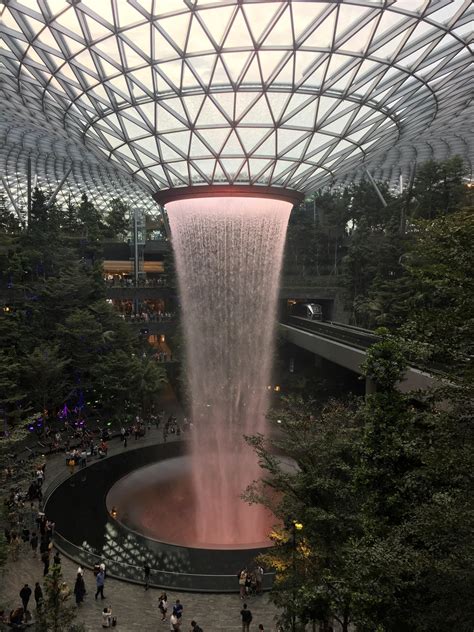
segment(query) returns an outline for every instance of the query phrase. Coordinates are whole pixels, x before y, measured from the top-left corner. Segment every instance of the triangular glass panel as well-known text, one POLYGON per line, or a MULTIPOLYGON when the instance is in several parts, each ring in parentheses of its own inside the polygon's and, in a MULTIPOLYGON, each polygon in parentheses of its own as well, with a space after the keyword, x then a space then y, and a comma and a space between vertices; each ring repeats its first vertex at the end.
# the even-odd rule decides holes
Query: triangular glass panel
POLYGON ((192 134, 192 137, 190 151, 190 156, 194 159, 197 157, 202 157, 210 155, 208 149, 196 134, 192 134))
POLYGON ((281 160, 277 160, 275 166, 272 176, 272 181, 276 181, 283 175, 288 175, 284 172, 288 172, 294 166, 294 162, 292 161, 281 160))
POLYGON ((174 86, 178 89, 180 88, 181 80, 182 67, 183 63, 181 59, 172 61, 161 63, 156 67, 166 76, 166 81, 174 86))
POLYGON ((295 56, 295 84, 300 83, 307 78, 308 71, 314 66, 315 58, 316 56, 314 52, 304 51, 296 51, 295 56))
POLYGON ((237 82, 247 63, 249 58, 249 53, 241 52, 233 52, 227 53, 227 52, 222 54, 223 61, 232 81, 237 82))
POLYGON ((242 166, 243 160, 242 158, 222 158, 220 162, 221 162, 224 170, 228 175, 229 178, 232 182, 237 176, 240 171, 242 166))
POLYGON ((221 151, 221 156, 227 156, 231 155, 233 156, 237 155, 239 156, 244 154, 244 152, 238 137, 235 131, 233 129, 221 151))
POLYGON ((228 126, 221 128, 216 128, 200 129, 200 135, 212 149, 215 154, 219 154, 222 147, 229 134, 229 130, 228 126))
POLYGON ((290 54, 286 62, 277 73, 272 80, 272 85, 278 85, 282 84, 287 85, 293 85, 294 69, 294 55, 290 54))
POLYGON ((229 123, 213 102, 210 97, 206 97, 205 101, 197 119, 196 123, 198 127, 209 125, 224 125, 229 123))
POLYGON ((152 25, 152 32, 153 36, 152 45, 152 50, 153 52, 152 57, 154 61, 159 61, 167 59, 176 57, 177 53, 173 47, 160 31, 156 27, 152 25))
POLYGON ((137 51, 122 40, 123 52, 124 50, 125 61, 127 69, 139 67, 144 65, 148 61, 142 57, 137 51))
POLYGON ((211 84, 213 87, 217 86, 228 85, 230 81, 228 74, 224 66, 220 57, 218 57, 215 65, 211 84))
POLYGON ((217 162, 215 167, 215 171, 213 177, 213 182, 228 182, 228 179, 219 162, 217 162))
POLYGON ((253 180, 258 177, 260 173, 264 172, 270 165, 268 159, 250 158, 248 162, 250 170, 250 176, 253 180))
POLYGON ((314 129, 316 113, 317 110, 318 100, 314 99, 295 114, 289 118, 285 117, 284 121, 285 125, 289 126, 302 127, 310 129, 314 129))
POLYGON ((277 134, 278 144, 277 142, 278 150, 278 155, 280 156, 285 153, 292 144, 299 140, 304 133, 299 131, 288 129, 282 128, 277 129, 277 134))
POLYGON ((122 124, 126 131, 127 138, 132 139, 142 137, 150 133, 149 131, 144 129, 135 123, 132 122, 124 117, 121 117, 122 121, 122 124))
POLYGON ((295 40, 299 40, 300 36, 304 33, 313 22, 318 19, 321 14, 327 9, 327 3, 297 2, 295 2, 290 5, 292 11, 295 36, 295 40))
POLYGON ((258 124, 267 123, 271 121, 271 114, 266 100, 263 95, 251 108, 245 116, 241 119, 240 123, 241 125, 258 124))
POLYGON ((224 42, 225 49, 233 48, 238 47, 236 48, 248 47, 253 49, 253 43, 246 22, 240 8, 236 13, 231 27, 224 42))
POLYGON ((305 138, 287 152, 284 154, 284 158, 296 160, 300 160, 305 152, 306 145, 308 144, 308 138, 305 138))
POLYGON ((258 57, 256 53, 254 53, 253 58, 240 84, 261 84, 261 80, 260 67, 258 61, 258 57))
POLYGON ((379 49, 377 46, 377 41, 374 41, 370 49, 370 54, 374 57, 381 59, 391 59, 395 54, 397 50, 402 43, 406 36, 406 32, 404 31, 396 36, 390 39, 383 45, 379 49))
POLYGON ((273 2, 262 5, 259 3, 244 3, 242 7, 250 27, 254 39, 258 42, 265 31, 268 25, 280 8, 283 2, 273 2))
POLYGON ((277 122, 284 113, 291 97, 288 93, 273 91, 268 91, 267 94, 268 101, 275 121, 277 122))
POLYGON ((239 137, 246 153, 250 155, 254 149, 269 133, 269 129, 251 127, 253 128, 238 127, 239 137))
POLYGON ((279 51, 266 51, 260 50, 257 54, 260 64, 263 80, 264 83, 268 83, 271 77, 275 72, 279 66, 282 61, 288 54, 287 52, 282 53, 279 51))
POLYGON ((187 113, 185 116, 190 122, 192 124, 194 123, 198 114, 205 97, 200 94, 190 96, 186 97, 182 97, 180 100, 176 99, 168 100, 167 102, 173 109, 177 108, 177 111, 182 115, 181 108, 181 103, 182 103, 187 113))
MULTIPOLYGON (((303 42, 304 47, 310 47, 318 49, 327 49, 331 47, 333 42, 336 19, 336 10, 333 10, 313 31, 303 42)), ((337 9, 335 5, 333 9, 337 9)))
POLYGON ((339 45, 338 49, 359 53, 364 53, 366 50, 370 42, 373 29, 376 22, 373 18, 372 20, 348 39, 341 45, 339 45))
POLYGON ((178 160, 182 160, 183 156, 177 152, 163 141, 163 137, 161 137, 159 142, 160 152, 163 160, 167 161, 178 160))
POLYGON ((182 88, 184 90, 197 87, 201 85, 198 78, 199 75, 196 75, 190 68, 186 62, 183 65, 182 88))
POLYGON ((276 154, 276 132, 272 132, 268 138, 256 149, 254 151, 254 156, 265 156, 269 157, 273 159, 276 154))
POLYGON ((293 41, 291 25, 291 17, 288 5, 275 23, 273 23, 269 33, 261 43, 264 47, 271 46, 280 46, 284 45, 293 47, 293 41))
POLYGON ((187 155, 189 147, 191 131, 181 131, 167 134, 161 138, 163 138, 172 145, 174 145, 177 149, 187 155))
POLYGON ((99 42, 94 45, 94 49, 100 52, 101 56, 106 59, 111 60, 117 63, 117 64, 121 64, 121 59, 119 49, 117 43, 117 38, 113 36, 99 42))
POLYGON ((186 47, 186 53, 195 53, 205 51, 210 51, 215 50, 213 43, 209 41, 206 33, 203 29, 195 13, 194 13, 192 17, 190 31, 186 47))
POLYGON ((211 179, 216 163, 216 159, 193 159, 193 163, 204 173, 205 173, 208 178, 211 179))
POLYGON ((166 33, 169 40, 174 42, 181 50, 184 50, 186 40, 190 24, 191 13, 186 12, 175 16, 163 18, 160 21, 160 25, 166 33))
POLYGON ((237 8, 233 6, 228 6, 222 7, 214 6, 211 11, 201 11, 200 13, 205 23, 207 28, 217 45, 221 45, 223 36, 232 15, 237 8))

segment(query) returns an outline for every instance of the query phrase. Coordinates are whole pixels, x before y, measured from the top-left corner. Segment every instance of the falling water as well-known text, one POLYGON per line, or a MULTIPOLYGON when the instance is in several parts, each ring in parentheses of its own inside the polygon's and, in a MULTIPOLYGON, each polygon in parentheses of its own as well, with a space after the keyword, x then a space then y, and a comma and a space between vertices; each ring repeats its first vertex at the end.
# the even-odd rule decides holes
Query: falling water
POLYGON ((239 497, 248 484, 261 476, 255 453, 246 444, 243 436, 265 432, 265 415, 268 407, 279 278, 286 230, 291 205, 287 202, 256 198, 196 198, 167 204, 176 259, 186 345, 186 366, 193 424, 192 467, 195 518, 190 526, 190 538, 202 545, 241 545, 265 541, 272 520, 261 506, 245 504, 239 497))

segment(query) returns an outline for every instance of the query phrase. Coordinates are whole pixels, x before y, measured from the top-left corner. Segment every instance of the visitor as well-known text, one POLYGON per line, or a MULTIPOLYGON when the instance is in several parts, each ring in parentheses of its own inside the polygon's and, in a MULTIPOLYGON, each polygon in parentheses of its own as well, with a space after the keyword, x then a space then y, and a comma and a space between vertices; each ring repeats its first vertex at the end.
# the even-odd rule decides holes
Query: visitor
POLYGON ((107 628, 111 627, 112 621, 112 611, 110 607, 111 606, 107 607, 104 607, 103 611, 102 612, 102 626, 103 628, 107 628))
POLYGON ((166 619, 167 610, 168 606, 167 599, 167 595, 164 591, 160 596, 159 598, 159 602, 158 607, 162 615, 161 621, 165 621, 166 619))
POLYGON ((53 563, 56 565, 61 565, 61 558, 59 552, 60 551, 56 551, 56 552, 53 559, 53 563))
POLYGON ((50 561, 50 554, 48 548, 47 550, 43 552, 41 556, 41 560, 44 566, 43 571, 43 576, 47 575, 49 571, 50 561))
POLYGON ((259 632, 264 632, 264 628, 263 624, 259 624, 258 629, 259 632))
POLYGON ((38 537, 35 531, 33 533, 30 540, 30 545, 33 553, 33 557, 36 558, 39 541, 38 537))
POLYGON ((143 568, 145 584, 145 590, 147 591, 149 587, 149 582, 151 569, 147 562, 146 562, 143 568))
POLYGON ((43 598, 43 594, 41 586, 38 581, 35 583, 34 596, 37 610, 40 610, 42 606, 43 598))
POLYGON ((244 600, 246 591, 247 570, 244 568, 237 575, 238 579, 240 596, 241 600, 244 600))
POLYGON ((248 632, 250 628, 250 624, 252 620, 252 616, 251 611, 247 608, 247 604, 245 602, 243 605, 243 609, 240 611, 242 623, 242 632, 248 632))
POLYGON ((9 617, 9 625, 14 628, 16 628, 22 626, 23 622, 24 614, 24 609, 20 607, 11 611, 9 617))
POLYGON ((181 621, 174 612, 173 612, 170 617, 170 631, 172 632, 180 629, 181 623, 181 621))
POLYGON ((255 569, 254 573, 255 579, 255 591, 257 595, 261 595, 262 593, 262 588, 264 572, 263 568, 261 566, 257 566, 255 569))
POLYGON ((74 592, 76 603, 78 607, 83 601, 86 593, 85 584, 82 573, 78 571, 76 578, 74 588, 74 592))
POLYGON ((19 594, 22 602, 23 608, 25 612, 26 613, 28 609, 28 605, 32 592, 32 591, 28 584, 25 584, 23 588, 21 590, 19 594))
POLYGON ((99 594, 101 595, 101 599, 104 600, 105 598, 104 594, 105 576, 105 572, 101 569, 97 574, 96 579, 96 583, 97 589, 95 595, 95 597, 96 601, 99 594))
POLYGON ((179 599, 176 599, 175 605, 173 607, 173 614, 175 614, 178 619, 181 619, 183 611, 184 608, 179 599))
POLYGON ((192 620, 191 623, 191 631, 189 632, 203 632, 203 629, 195 622, 197 621, 192 620))

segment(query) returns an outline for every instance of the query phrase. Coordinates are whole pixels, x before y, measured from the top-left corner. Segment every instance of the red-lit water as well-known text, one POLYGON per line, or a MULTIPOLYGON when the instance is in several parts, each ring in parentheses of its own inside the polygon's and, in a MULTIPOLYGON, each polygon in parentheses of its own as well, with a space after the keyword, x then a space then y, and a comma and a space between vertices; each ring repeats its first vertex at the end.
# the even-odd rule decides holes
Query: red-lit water
POLYGON ((198 542, 229 545, 266 540, 272 520, 261 506, 249 506, 239 497, 247 486, 262 475, 255 454, 245 441, 244 436, 265 432, 276 318, 276 310, 281 264, 287 224, 291 207, 290 203, 268 199, 231 197, 227 198, 200 198, 171 202, 167 206, 177 267, 186 347, 186 368, 193 423, 192 455, 192 494, 195 513, 190 529, 198 542))

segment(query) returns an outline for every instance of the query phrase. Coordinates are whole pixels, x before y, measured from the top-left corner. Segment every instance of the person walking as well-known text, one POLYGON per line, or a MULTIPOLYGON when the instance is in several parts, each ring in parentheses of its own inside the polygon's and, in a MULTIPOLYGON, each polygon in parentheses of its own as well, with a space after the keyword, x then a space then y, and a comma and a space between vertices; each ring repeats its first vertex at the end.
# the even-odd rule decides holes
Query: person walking
POLYGON ((26 613, 28 609, 28 605, 32 592, 32 591, 28 584, 25 584, 23 588, 21 589, 19 594, 22 602, 23 608, 25 612, 26 613))
POLYGON ((159 598, 159 602, 158 607, 162 615, 161 621, 165 621, 166 619, 167 610, 168 606, 167 599, 167 595, 164 591, 160 596, 159 598))
POLYGON ((33 553, 33 557, 36 558, 39 541, 38 536, 36 532, 34 532, 31 537, 30 541, 30 545, 33 553))
POLYGON ((177 631, 180 629, 181 624, 181 620, 177 617, 175 613, 173 612, 170 617, 170 632, 177 631))
POLYGON ((191 623, 191 628, 190 632, 204 632, 202 628, 197 624, 195 620, 192 620, 191 623))
POLYGON ((83 578, 83 574, 80 572, 78 572, 76 578, 74 588, 74 592, 76 603, 77 607, 83 602, 86 591, 85 587, 85 583, 83 578))
POLYGON ((38 581, 35 584, 34 595, 34 597, 36 604, 37 611, 41 609, 44 598, 43 599, 43 594, 41 586, 38 581))
POLYGON ((246 591, 247 569, 244 568, 237 574, 239 586, 240 600, 244 600, 246 592, 246 591))
POLYGON ((243 609, 240 611, 242 623, 242 632, 249 632, 251 621, 252 623, 252 614, 250 610, 248 608, 246 603, 243 604, 243 609))
POLYGON ((175 614, 178 619, 181 619, 183 612, 183 606, 180 601, 179 599, 176 599, 175 605, 173 607, 173 614, 175 614))
POLYGON ((147 562, 144 566, 143 568, 144 576, 145 587, 145 591, 147 591, 149 587, 149 582, 151 569, 147 562))
POLYGON ((53 559, 53 563, 56 565, 61 565, 61 558, 59 552, 60 551, 56 551, 53 559))
POLYGON ((104 600, 105 598, 104 594, 105 576, 105 572, 101 569, 97 574, 96 579, 96 583, 97 589, 95 595, 95 597, 96 601, 99 594, 101 595, 101 599, 104 600))
POLYGON ((45 576, 49 573, 50 559, 49 550, 45 550, 42 554, 41 556, 41 560, 44 566, 43 571, 43 576, 45 576))

